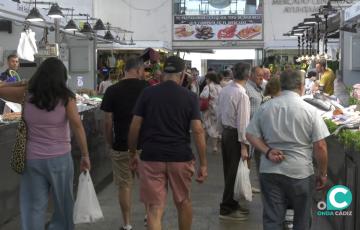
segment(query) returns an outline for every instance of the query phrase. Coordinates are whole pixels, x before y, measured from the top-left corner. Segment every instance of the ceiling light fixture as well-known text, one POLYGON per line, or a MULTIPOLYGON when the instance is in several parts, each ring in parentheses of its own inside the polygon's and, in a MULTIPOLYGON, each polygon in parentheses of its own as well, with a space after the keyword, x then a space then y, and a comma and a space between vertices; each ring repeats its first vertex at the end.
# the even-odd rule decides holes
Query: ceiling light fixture
POLYGON ((303 24, 308 25, 316 24, 322 22, 322 20, 318 17, 314 17, 316 18, 305 18, 303 24))
POLYGON ((136 45, 136 43, 134 43, 133 36, 131 34, 130 44, 128 45, 136 45))
POLYGON ((76 24, 73 19, 73 13, 74 9, 72 7, 71 12, 71 18, 68 22, 64 29, 68 31, 77 31, 78 29, 78 28, 76 24))
POLYGON ((57 3, 53 3, 55 4, 52 4, 50 9, 47 15, 52 18, 63 18, 64 16, 61 10, 61 9, 57 3))
POLYGON ((70 19, 64 29, 70 31, 77 31, 78 29, 77 25, 76 24, 72 18, 71 21, 70 19))
POLYGON ((92 33, 93 31, 89 22, 87 21, 85 22, 84 23, 82 29, 81 28, 80 32, 85 33, 92 33))
POLYGON ((298 36, 302 36, 304 34, 300 32, 295 32, 291 35, 298 36))
POLYGON ((34 8, 32 8, 30 12, 25 19, 26 20, 31 22, 35 22, 44 21, 44 19, 42 15, 41 15, 39 11, 36 7, 36 0, 35 0, 35 4, 34 8))
POLYGON ((296 27, 300 29, 307 29, 311 27, 311 25, 309 24, 299 23, 296 27))
POLYGON ((95 31, 100 30, 106 30, 106 29, 101 19, 98 19, 95 24, 93 28, 93 30, 97 30, 95 31))
POLYGON ((114 38, 111 32, 109 31, 111 30, 107 30, 104 36, 104 39, 109 40, 114 40, 114 38))
POLYGON ((304 30, 304 28, 300 28, 296 26, 294 27, 293 27, 292 31, 295 32, 299 32, 297 31, 303 32, 304 30))

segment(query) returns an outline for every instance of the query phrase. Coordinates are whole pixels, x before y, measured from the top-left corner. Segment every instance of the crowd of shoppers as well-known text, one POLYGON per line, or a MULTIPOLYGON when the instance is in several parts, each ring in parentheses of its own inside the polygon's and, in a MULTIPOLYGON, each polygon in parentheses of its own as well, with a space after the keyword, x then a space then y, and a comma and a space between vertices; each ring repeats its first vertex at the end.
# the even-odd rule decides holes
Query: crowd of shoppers
MULTIPOLYGON (((201 78, 196 67, 187 72, 184 60, 176 56, 171 56, 166 59, 162 70, 156 69, 149 81, 144 81, 144 61, 137 58, 130 58, 125 62, 123 78, 106 80, 100 86, 100 94, 104 94, 101 108, 104 112, 105 136, 110 149, 109 155, 112 162, 113 180, 118 190, 118 200, 122 215, 122 230, 132 230, 131 206, 135 173, 139 178, 140 200, 144 203, 148 230, 160 230, 169 184, 178 213, 178 225, 181 230, 191 229, 192 220, 191 183, 193 176, 197 170, 196 181, 202 184, 207 178, 206 139, 210 142, 211 152, 217 153, 221 149, 224 179, 224 189, 220 206, 219 218, 223 220, 245 221, 250 211, 247 206, 234 200, 234 188, 239 162, 254 158, 257 166, 254 171, 259 173, 263 206, 263 229, 282 229, 286 209, 291 206, 295 211, 294 229, 310 229, 311 219, 312 192, 316 181, 319 190, 326 184, 327 152, 325 139, 329 134, 323 120, 315 109, 301 99, 305 86, 304 74, 290 68, 283 71, 280 76, 271 76, 269 69, 240 62, 218 74, 212 68, 201 78), (199 98, 208 99, 209 107, 200 113, 199 98), (190 146, 193 135, 198 156, 194 155, 190 146), (320 175, 314 176, 313 157, 316 161, 320 175)), ((69 125, 73 130, 82 154, 81 170, 91 170, 85 134, 76 106, 75 96, 66 86, 67 72, 63 63, 58 58, 49 58, 43 62, 28 83, 14 85, 0 82, 0 97, 20 104, 25 98, 24 117, 28 126, 27 165, 21 180, 20 198, 22 229, 43 229, 49 190, 55 201, 55 210, 49 229, 73 229, 72 213, 73 209, 73 167, 71 155, 69 125)), ((333 74, 320 59, 316 69, 320 74, 319 88, 325 93, 332 94, 333 74)), ((9 57, 9 68, 16 64, 11 61, 17 57, 9 57)), ((261 192, 256 187, 252 192, 261 192)))

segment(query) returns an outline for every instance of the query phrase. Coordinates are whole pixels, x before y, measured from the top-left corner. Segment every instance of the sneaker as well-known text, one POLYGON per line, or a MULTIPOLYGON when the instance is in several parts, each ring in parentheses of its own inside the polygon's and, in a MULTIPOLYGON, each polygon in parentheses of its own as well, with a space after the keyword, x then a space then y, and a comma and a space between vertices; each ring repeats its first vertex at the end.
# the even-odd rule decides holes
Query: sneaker
POLYGON ((144 227, 147 227, 147 215, 145 215, 144 220, 144 227))
POLYGON ((252 192, 255 193, 260 193, 261 191, 261 190, 255 187, 252 187, 252 192))
POLYGON ((242 206, 238 206, 237 209, 237 211, 243 214, 249 214, 250 212, 249 208, 242 206))
POLYGON ((290 209, 287 209, 286 212, 284 224, 284 229, 287 230, 292 230, 293 228, 294 214, 294 210, 290 209))
POLYGON ((124 226, 122 228, 121 226, 119 230, 133 230, 132 227, 128 227, 124 226))
POLYGON ((237 210, 227 215, 219 215, 219 219, 222 220, 239 221, 243 221, 248 219, 248 215, 240 212, 240 211, 237 210))

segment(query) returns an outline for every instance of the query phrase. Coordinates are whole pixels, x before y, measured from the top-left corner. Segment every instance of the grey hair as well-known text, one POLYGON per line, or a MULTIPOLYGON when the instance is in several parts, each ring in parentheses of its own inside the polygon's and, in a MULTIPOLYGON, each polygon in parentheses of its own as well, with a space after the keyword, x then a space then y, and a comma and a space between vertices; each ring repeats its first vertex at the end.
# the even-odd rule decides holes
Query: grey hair
POLYGON ((326 59, 323 58, 319 60, 318 59, 317 64, 319 64, 323 67, 326 68, 327 63, 326 59))
POLYGON ((163 76, 166 78, 180 78, 182 76, 182 72, 176 73, 168 73, 164 72, 163 76))
POLYGON ((300 71, 294 70, 286 70, 282 72, 280 76, 281 90, 290 90, 294 91, 295 90, 299 90, 304 83, 305 81, 304 76, 300 71))
POLYGON ((138 69, 145 65, 144 64, 142 60, 136 57, 130 57, 130 58, 126 60, 125 67, 125 71, 127 72, 132 69, 138 69))
POLYGON ((238 62, 240 63, 236 63, 233 68, 233 75, 234 79, 239 80, 247 80, 249 76, 249 72, 251 67, 250 64, 243 62, 238 62))

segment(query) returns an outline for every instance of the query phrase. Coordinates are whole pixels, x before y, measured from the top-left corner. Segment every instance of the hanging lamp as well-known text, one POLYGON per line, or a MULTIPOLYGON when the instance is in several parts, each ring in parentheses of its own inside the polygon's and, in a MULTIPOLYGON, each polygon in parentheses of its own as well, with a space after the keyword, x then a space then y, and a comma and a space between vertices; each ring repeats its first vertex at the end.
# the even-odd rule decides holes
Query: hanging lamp
POLYGON ((111 32, 109 31, 111 30, 107 30, 104 36, 104 39, 109 40, 114 40, 114 38, 111 32))
POLYGON ((89 22, 87 21, 88 22, 84 22, 82 29, 81 28, 80 32, 85 33, 89 33, 93 32, 93 31, 89 22))
POLYGON ((31 10, 30 12, 25 19, 26 20, 31 22, 35 22, 44 21, 44 19, 42 15, 41 15, 39 11, 36 7, 36 0, 35 1, 35 5, 31 10))
POLYGON ((71 21, 70 19, 64 29, 68 31, 77 31, 78 29, 77 25, 76 24, 72 18, 71 21))
POLYGON ((98 19, 95 24, 93 28, 93 30, 97 30, 95 31, 102 30, 106 30, 106 29, 101 19, 98 19))
POLYGON ((47 15, 52 18, 63 18, 64 16, 61 10, 61 9, 57 3, 53 3, 55 4, 52 4, 50 9, 47 15))
POLYGON ((73 13, 74 9, 72 8, 71 18, 68 22, 64 29, 68 31, 76 31, 78 30, 78 26, 76 24, 73 19, 73 13))

